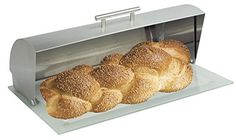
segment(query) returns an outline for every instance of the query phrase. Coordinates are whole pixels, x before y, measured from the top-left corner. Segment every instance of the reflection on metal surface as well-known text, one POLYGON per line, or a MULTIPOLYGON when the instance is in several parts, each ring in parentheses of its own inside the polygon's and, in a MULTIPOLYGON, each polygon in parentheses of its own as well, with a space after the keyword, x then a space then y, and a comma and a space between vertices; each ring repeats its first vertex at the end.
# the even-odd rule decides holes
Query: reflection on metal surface
POLYGON ((183 19, 169 22, 150 26, 138 29, 128 31, 114 34, 109 36, 103 37, 82 42, 51 50, 37 53, 37 66, 36 79, 41 79, 58 73, 66 69, 69 69, 76 65, 81 64, 86 64, 95 65, 99 64, 104 56, 113 53, 125 53, 131 49, 134 45, 140 42, 149 40, 156 41, 167 39, 174 39, 179 40, 185 43, 190 50, 192 63, 195 62, 203 23, 203 17, 200 16, 196 18, 192 17, 183 19), (196 21, 193 19, 199 19, 196 21))
MULTIPOLYGON (((78 27, 63 30, 24 38, 16 40, 11 50, 10 63, 10 70, 12 74, 13 84, 14 88, 27 98, 29 102, 33 101, 32 104, 35 104, 34 100, 36 99, 36 89, 35 84, 38 80, 46 78, 68 69, 76 65, 83 64, 97 65, 99 62, 105 55, 116 52, 123 53, 127 52, 131 47, 140 42, 150 40, 156 41, 166 39, 175 39, 183 41, 190 48, 192 63, 195 62, 201 31, 204 14, 205 13, 198 8, 191 5, 181 5, 177 6, 135 15, 135 19, 131 26, 130 21, 130 17, 123 17, 107 21, 106 31, 102 32, 100 23, 96 23, 78 27)), ((131 13, 131 20, 134 19, 132 12, 131 13)))
POLYGON ((77 65, 82 64, 96 65, 99 64, 103 57, 109 54, 114 53, 124 53, 128 51, 132 47, 136 44, 138 43, 146 40, 144 28, 139 28, 141 29, 137 29, 130 31, 128 31, 111 35, 110 36, 102 37, 70 45, 47 51, 41 52, 36 54, 37 56, 37 61, 36 59, 37 67, 36 76, 37 80, 56 74, 67 69, 69 69, 77 65))
POLYGON ((205 15, 198 15, 200 16, 196 16, 178 20, 168 22, 155 25, 156 26, 149 26, 145 28, 147 40, 154 41, 159 41, 165 39, 172 39, 179 40, 185 43, 189 49, 190 50, 192 63, 195 63, 197 53, 198 49, 199 42, 203 24, 204 16, 205 15))

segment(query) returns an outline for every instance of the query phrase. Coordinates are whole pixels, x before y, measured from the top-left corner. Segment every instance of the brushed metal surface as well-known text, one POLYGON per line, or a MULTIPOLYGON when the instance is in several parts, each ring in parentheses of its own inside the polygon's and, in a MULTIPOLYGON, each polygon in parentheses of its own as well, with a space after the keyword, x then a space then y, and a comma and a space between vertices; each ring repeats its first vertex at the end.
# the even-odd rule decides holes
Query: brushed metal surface
POLYGON ((135 16, 135 20, 131 26, 130 24, 129 16, 107 21, 106 31, 102 33, 100 23, 96 23, 78 27, 39 35, 16 40, 11 50, 10 63, 10 70, 12 74, 14 88, 25 96, 34 106, 37 100, 36 97, 35 81, 39 80, 58 73, 79 64, 86 64, 97 65, 101 59, 103 57, 108 54, 116 52, 125 53, 136 43, 148 40, 155 40, 168 39, 168 38, 181 40, 190 48, 192 61, 195 62, 204 17, 204 13, 199 9, 191 5, 183 5, 139 14, 135 16))
POLYGON ((36 54, 32 47, 29 46, 28 42, 27 42, 24 40, 17 40, 19 41, 15 42, 13 46, 11 51, 10 64, 10 70, 12 74, 12 79, 14 88, 27 98, 29 102, 34 101, 36 101, 35 86, 36 73, 35 75, 36 67, 36 54))
POLYGON ((90 41, 85 41, 78 43, 72 44, 65 47, 62 47, 51 50, 40 52, 36 54, 37 59, 36 60, 36 80, 39 80, 49 76, 54 75, 65 70, 73 67, 80 64, 98 65, 104 56, 113 53, 119 53, 124 54, 129 50, 136 44, 143 41, 146 41, 145 30, 144 28, 141 28, 130 31, 114 34, 107 36, 89 40, 90 41))
POLYGON ((192 63, 196 62, 195 61, 196 57, 195 55, 198 47, 198 44, 195 44, 195 41, 200 42, 200 35, 202 28, 203 22, 203 18, 198 18, 200 19, 197 26, 199 27, 197 30, 198 36, 196 36, 194 26, 194 17, 191 17, 182 19, 168 22, 154 25, 142 28, 132 30, 114 34, 107 36, 89 40, 69 45, 51 50, 40 52, 36 54, 37 59, 36 62, 36 80, 51 76, 80 64, 98 65, 104 56, 113 53, 120 53, 124 54, 130 50, 135 44, 148 40, 157 41, 165 39, 174 39, 179 40, 185 43, 190 50, 192 63))
POLYGON ((66 45, 73 44, 79 42, 113 34, 130 30, 144 27, 162 23, 180 19, 204 14, 205 13, 198 8, 194 6, 190 5, 179 5, 181 6, 177 6, 149 12, 138 14, 135 17, 135 21, 133 26, 130 26, 129 21, 130 23, 129 17, 124 17, 112 20, 107 21, 107 26, 106 31, 104 34, 101 30, 100 23, 96 23, 78 27, 63 30, 44 34, 30 37, 24 39, 34 48, 36 52, 46 51, 47 50, 65 46, 66 45))

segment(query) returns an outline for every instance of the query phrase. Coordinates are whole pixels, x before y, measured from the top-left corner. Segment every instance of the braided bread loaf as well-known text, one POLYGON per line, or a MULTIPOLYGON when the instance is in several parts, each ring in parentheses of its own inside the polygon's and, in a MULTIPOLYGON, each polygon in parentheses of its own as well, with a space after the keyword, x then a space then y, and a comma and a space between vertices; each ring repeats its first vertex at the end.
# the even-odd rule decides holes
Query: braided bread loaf
MULTIPOLYGON (((69 70, 61 73, 46 80, 41 83, 40 88, 41 93, 46 102, 46 107, 48 114, 54 117, 58 118, 67 119, 76 117, 80 116, 85 113, 90 111, 97 112, 102 112, 110 109, 114 107, 122 101, 122 93, 118 90, 114 89, 110 89, 102 87, 100 85, 89 73, 94 70, 91 66, 87 65, 81 65, 69 70)), ((129 77, 132 78, 132 71, 129 69, 124 67, 128 74, 131 74, 125 79, 126 81, 129 77)))
POLYGON ((42 95, 46 102, 46 108, 49 115, 58 118, 67 119, 77 117, 87 112, 103 112, 113 108, 119 103, 134 104, 144 102, 154 95, 157 91, 166 92, 174 92, 184 88, 190 84, 192 80, 192 69, 190 64, 190 54, 188 49, 182 42, 174 40, 166 40, 158 42, 143 42, 136 45, 127 53, 125 55, 119 54, 112 54, 107 56, 101 61, 101 65, 96 68, 95 69, 88 65, 79 65, 70 70, 58 74, 42 82, 40 89, 42 95))

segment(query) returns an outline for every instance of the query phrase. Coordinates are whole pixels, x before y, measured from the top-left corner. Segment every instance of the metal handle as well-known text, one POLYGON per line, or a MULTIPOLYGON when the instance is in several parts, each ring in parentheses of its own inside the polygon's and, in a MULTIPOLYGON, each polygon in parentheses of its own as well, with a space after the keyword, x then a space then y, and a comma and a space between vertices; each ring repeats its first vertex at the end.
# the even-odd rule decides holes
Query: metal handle
POLYGON ((130 8, 122 10, 112 12, 99 15, 96 15, 95 18, 96 21, 101 20, 101 27, 103 32, 105 31, 106 27, 106 19, 109 18, 116 16, 117 16, 125 14, 130 14, 130 24, 133 25, 135 18, 135 14, 134 14, 135 12, 140 10, 140 7, 132 7, 134 8, 130 8))

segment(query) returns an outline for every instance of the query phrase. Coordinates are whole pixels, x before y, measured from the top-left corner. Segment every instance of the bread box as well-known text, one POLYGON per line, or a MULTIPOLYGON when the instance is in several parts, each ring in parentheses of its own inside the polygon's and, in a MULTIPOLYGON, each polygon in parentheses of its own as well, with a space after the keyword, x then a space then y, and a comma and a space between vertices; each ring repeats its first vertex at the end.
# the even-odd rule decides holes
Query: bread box
POLYGON ((10 70, 12 74, 13 85, 8 87, 13 93, 54 130, 59 134, 63 133, 97 123, 138 111, 197 94, 220 87, 231 84, 231 81, 207 70, 195 64, 196 60, 205 13, 197 7, 190 5, 182 5, 168 8, 139 14, 133 14, 141 8, 136 7, 109 13, 96 16, 95 19, 101 21, 92 24, 68 29, 39 35, 16 40, 12 48, 10 58, 10 70), (90 112, 78 118, 64 120, 54 118, 48 115, 45 109, 45 102, 40 94, 39 87, 40 83, 45 79, 80 64, 89 64, 94 66, 98 65, 101 59, 105 56, 114 52, 125 53, 137 43, 145 41, 159 41, 164 39, 174 39, 182 41, 189 48, 191 55, 191 63, 193 70, 193 79, 191 84, 186 88, 175 93, 161 93, 157 94, 147 101, 142 103, 133 105, 121 104, 106 112, 100 113, 96 113, 90 112), (121 15, 126 14, 130 16, 107 20, 108 18, 121 15))

